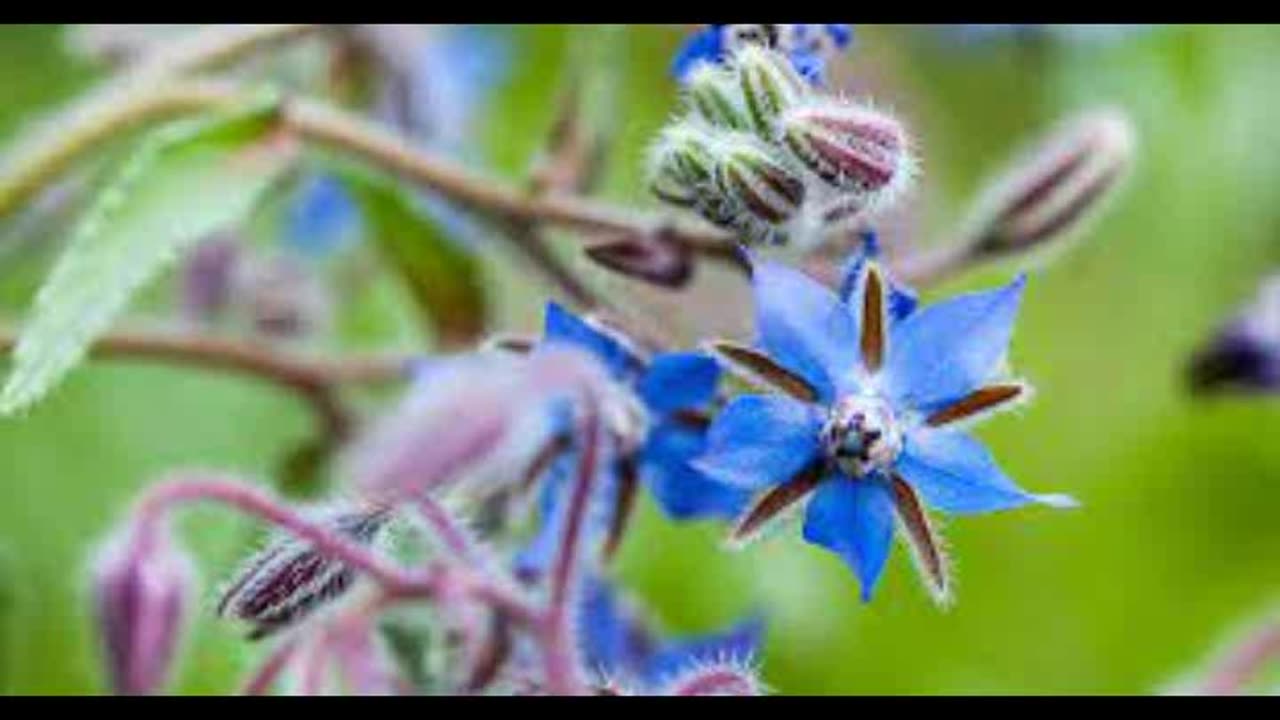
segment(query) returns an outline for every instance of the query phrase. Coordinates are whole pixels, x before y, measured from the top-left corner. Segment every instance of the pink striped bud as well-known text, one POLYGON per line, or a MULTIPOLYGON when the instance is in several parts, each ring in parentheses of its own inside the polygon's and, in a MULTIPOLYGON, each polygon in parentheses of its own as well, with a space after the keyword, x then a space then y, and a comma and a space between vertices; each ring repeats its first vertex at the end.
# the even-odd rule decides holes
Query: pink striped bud
POLYGON ((970 234, 976 252, 982 254, 1005 254, 1043 245, 1077 227, 1107 198, 1131 163, 1135 145, 1132 125, 1126 116, 1114 110, 1102 110, 1088 113, 1070 120, 996 179, 978 203, 970 234))
MULTIPOLYGON (((223 594, 217 608, 218 615, 228 615, 253 623, 250 639, 260 639, 292 626, 319 608, 345 593, 355 580, 356 573, 341 562, 321 553, 309 544, 288 535, 275 540, 250 559, 223 594)), ((349 509, 330 513, 320 522, 344 537, 366 545, 372 542, 389 517, 389 512, 381 509, 369 510, 349 509)))
POLYGON ((897 120, 881 112, 850 102, 831 99, 790 109, 781 120, 781 142, 797 161, 824 183, 841 192, 872 195, 877 203, 897 193, 909 181, 913 171, 913 161, 906 132, 897 120))
POLYGON ((140 695, 156 692, 166 683, 180 639, 194 582, 192 566, 186 555, 171 541, 167 528, 133 525, 122 535, 110 539, 95 559, 93 586, 98 628, 103 642, 109 679, 115 694, 140 695))

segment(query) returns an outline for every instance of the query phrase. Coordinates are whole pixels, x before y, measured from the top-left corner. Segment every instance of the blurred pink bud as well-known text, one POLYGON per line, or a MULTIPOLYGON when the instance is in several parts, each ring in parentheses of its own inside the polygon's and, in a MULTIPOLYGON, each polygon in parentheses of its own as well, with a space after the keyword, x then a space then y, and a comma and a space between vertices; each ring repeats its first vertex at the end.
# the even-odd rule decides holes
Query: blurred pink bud
POLYGON ((1115 109, 1092 111, 1069 120, 993 181, 978 203, 969 233, 976 253, 999 254, 1023 250, 1042 245, 1076 227, 1108 198, 1131 163, 1135 146, 1134 131, 1128 117, 1115 109))
POLYGON ((527 357, 503 353, 478 353, 428 364, 400 407, 374 425, 349 457, 350 474, 366 495, 378 502, 398 502, 428 493, 443 486, 464 483, 474 488, 492 489, 517 484, 528 466, 555 432, 557 401, 605 396, 608 380, 599 362, 585 352, 566 348, 541 348, 527 357))
POLYGON ((686 247, 672 242, 664 232, 653 233, 627 233, 587 248, 585 253, 596 263, 618 273, 666 288, 679 288, 685 286, 692 276, 693 264, 690 250, 686 247))
POLYGON ((192 321, 206 323, 216 318, 227 306, 232 296, 232 281, 240 250, 236 237, 229 235, 216 235, 199 243, 191 253, 183 269, 182 291, 183 313, 192 321))
POLYGON ((166 681, 179 643, 194 581, 194 572, 188 558, 172 541, 166 527, 132 525, 125 534, 110 539, 95 559, 93 585, 98 627, 104 645, 107 667, 114 693, 127 695, 150 694, 160 689, 166 681))

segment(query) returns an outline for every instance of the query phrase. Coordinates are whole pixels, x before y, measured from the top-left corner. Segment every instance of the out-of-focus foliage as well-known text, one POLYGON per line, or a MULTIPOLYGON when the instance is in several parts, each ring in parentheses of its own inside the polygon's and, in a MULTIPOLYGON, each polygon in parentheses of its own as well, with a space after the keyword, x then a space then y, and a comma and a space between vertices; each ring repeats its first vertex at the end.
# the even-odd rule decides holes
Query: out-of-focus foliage
MULTIPOLYGON (((1157 689, 1215 648, 1223 630, 1277 598, 1280 494, 1280 404, 1262 400, 1198 400, 1186 393, 1182 372, 1186 356, 1280 259, 1280 97, 1272 91, 1280 28, 1239 26, 1158 28, 1109 43, 946 43, 918 30, 859 26, 857 51, 829 72, 832 84, 855 86, 894 110, 914 133, 923 161, 921 187, 905 202, 921 212, 901 222, 918 236, 882 232, 887 251, 923 243, 949 226, 981 181, 1027 139, 1065 114, 1103 103, 1123 107, 1134 118, 1141 149, 1126 192, 1050 274, 1032 275, 1012 353, 1017 367, 1037 385, 1038 399, 1026 412, 992 421, 980 433, 1008 472, 1032 485, 1069 491, 1085 505, 1077 513, 955 521, 944 529, 957 548, 957 605, 940 614, 915 584, 903 552, 891 562, 874 604, 864 606, 839 559, 786 535, 736 555, 722 552, 716 528, 670 525, 647 501, 621 556, 623 576, 676 631, 707 632, 758 608, 770 617, 764 664, 768 684, 783 693, 1144 692, 1157 689)), ((141 483, 169 465, 196 463, 270 475, 283 450, 306 438, 310 420, 293 399, 238 378, 138 365, 93 364, 82 368, 29 417, 0 424, 0 689, 10 692, 95 692, 103 688, 81 572, 91 542, 123 513, 141 483)), ((645 203, 642 149, 675 107, 677 87, 666 71, 683 29, 630 27, 616 94, 620 105, 605 195, 645 203)), ((504 172, 521 173, 546 135, 569 32, 540 25, 513 30, 515 65, 483 122, 486 155, 504 172)), ((6 138, 24 121, 83 85, 93 74, 65 53, 57 28, 11 27, 0 31, 0 131, 6 138)), ((241 643, 237 628, 215 622, 208 585, 176 690, 224 693, 263 650, 241 643)), ((17 236, 9 225, 1 233, 0 295, 8 325, 23 314, 60 236, 50 231, 17 236)), ((509 329, 536 329, 546 289, 503 252, 485 252, 494 319, 509 329)), ((253 536, 248 523, 198 510, 182 526, 210 579, 233 567, 253 536)), ((708 272, 697 282, 720 294, 710 309, 677 300, 671 323, 683 333, 709 317, 732 326, 750 313, 746 288, 708 272)), ((343 325, 376 327, 377 302, 344 309, 343 325)), ((996 270, 965 278, 964 287, 995 284, 996 270)), ((160 304, 149 294, 136 310, 144 316, 160 304)))

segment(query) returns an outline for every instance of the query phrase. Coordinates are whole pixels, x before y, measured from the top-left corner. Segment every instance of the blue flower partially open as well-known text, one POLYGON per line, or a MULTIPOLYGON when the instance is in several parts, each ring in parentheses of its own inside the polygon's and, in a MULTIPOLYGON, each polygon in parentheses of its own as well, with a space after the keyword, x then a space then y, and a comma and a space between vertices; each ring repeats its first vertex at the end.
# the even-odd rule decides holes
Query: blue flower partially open
POLYGON ((701 636, 673 639, 659 639, 633 606, 627 605, 613 586, 601 577, 591 577, 585 583, 580 614, 582 648, 586 664, 605 680, 621 683, 638 692, 654 691, 684 672, 711 662, 748 663, 757 655, 765 630, 763 618, 756 616, 750 617, 723 631, 701 636))
POLYGON ((744 43, 762 43, 778 49, 787 55, 798 72, 815 85, 823 85, 826 59, 831 52, 844 50, 851 44, 853 35, 851 27, 845 24, 712 24, 688 38, 677 53, 671 70, 678 80, 684 81, 699 63, 708 62, 715 64, 724 63, 736 47, 744 43))
MULTIPOLYGON (((613 428, 619 437, 619 453, 610 466, 604 495, 606 511, 599 513, 599 524, 608 528, 611 540, 615 540, 630 508, 637 480, 646 486, 662 510, 672 519, 731 518, 742 512, 752 491, 714 481, 692 467, 691 461, 705 452, 708 419, 704 412, 714 399, 721 371, 713 358, 697 353, 661 353, 647 360, 618 336, 592 324, 551 301, 546 308, 543 343, 566 343, 587 351, 602 361, 616 382, 620 401, 631 406, 627 427, 613 428)), ((562 506, 575 463, 571 452, 566 452, 552 464, 543 483, 541 501, 542 525, 538 535, 517 561, 524 572, 536 572, 545 567, 560 535, 562 506)))
POLYGON ((739 521, 733 537, 740 541, 754 536, 771 518, 807 499, 803 538, 839 554, 859 577, 863 599, 868 601, 887 561, 896 527, 900 527, 915 553, 926 584, 939 600, 949 598, 950 580, 945 560, 924 506, 954 514, 983 513, 1037 502, 1060 507, 1075 504, 1068 496, 1028 494, 1005 475, 982 445, 962 429, 975 420, 1024 400, 1031 390, 1026 383, 1004 377, 1002 368, 1025 278, 993 291, 973 293, 918 310, 912 294, 888 281, 874 263, 861 259, 851 264, 839 296, 798 271, 772 262, 754 262, 753 276, 758 337, 755 349, 721 343, 716 346, 728 364, 778 393, 739 396, 717 417, 708 434, 708 453, 693 464, 712 478, 764 494, 739 521))

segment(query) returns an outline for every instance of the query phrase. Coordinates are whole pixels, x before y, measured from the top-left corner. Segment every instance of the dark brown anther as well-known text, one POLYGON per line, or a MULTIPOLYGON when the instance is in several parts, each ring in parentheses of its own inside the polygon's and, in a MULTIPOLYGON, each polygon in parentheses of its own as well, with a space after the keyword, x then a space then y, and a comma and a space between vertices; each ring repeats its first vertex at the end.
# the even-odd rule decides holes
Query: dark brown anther
POLYGON ((822 462, 814 462, 798 473, 789 481, 772 489, 755 502, 749 510, 737 521, 729 539, 732 544, 739 545, 748 542, 756 536, 768 522, 807 497, 821 483, 825 468, 822 462))
POLYGON ((637 465, 634 457, 627 457, 617 462, 618 480, 617 495, 602 553, 603 559, 607 562, 612 560, 620 546, 634 509, 639 482, 637 465))
POLYGON ((1015 383, 986 386, 935 412, 925 420, 928 425, 936 427, 967 419, 989 410, 998 408, 1015 401, 1026 393, 1026 386, 1015 383))
POLYGON ((941 604, 948 602, 950 593, 950 579, 946 556, 941 547, 938 538, 916 493, 903 479, 895 474, 891 479, 895 510, 917 563, 921 576, 934 599, 941 604))
POLYGON ((766 355, 755 350, 729 341, 712 341, 711 346, 712 351, 724 360, 731 370, 753 384, 763 384, 804 402, 815 402, 818 394, 807 381, 779 365, 766 355))
POLYGON ((876 372, 881 367, 885 351, 884 310, 884 288, 879 272, 874 266, 868 265, 865 271, 865 283, 863 297, 862 317, 861 348, 865 369, 869 372, 876 372))

